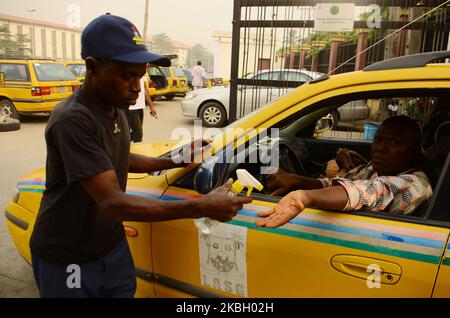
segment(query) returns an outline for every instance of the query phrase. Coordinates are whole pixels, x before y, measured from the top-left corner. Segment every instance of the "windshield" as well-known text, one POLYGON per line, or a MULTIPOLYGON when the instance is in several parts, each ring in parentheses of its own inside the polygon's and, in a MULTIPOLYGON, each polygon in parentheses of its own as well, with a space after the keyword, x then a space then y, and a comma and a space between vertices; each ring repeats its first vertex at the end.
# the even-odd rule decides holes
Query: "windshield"
POLYGON ((85 77, 86 73, 86 66, 83 64, 70 64, 66 67, 77 77, 85 77))
POLYGON ((63 64, 51 63, 35 63, 34 67, 38 81, 69 81, 76 80, 75 76, 74 76, 70 70, 66 68, 63 64))

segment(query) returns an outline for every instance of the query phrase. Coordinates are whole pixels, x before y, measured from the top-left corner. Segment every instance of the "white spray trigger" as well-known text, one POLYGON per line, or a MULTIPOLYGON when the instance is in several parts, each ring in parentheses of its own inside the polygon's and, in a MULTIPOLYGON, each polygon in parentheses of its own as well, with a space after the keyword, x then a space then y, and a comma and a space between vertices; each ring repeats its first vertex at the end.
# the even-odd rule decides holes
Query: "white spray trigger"
POLYGON ((242 189, 246 187, 248 189, 247 192, 247 196, 250 196, 253 189, 254 188, 258 189, 260 192, 263 188, 263 185, 245 169, 236 169, 237 179, 233 185, 233 188, 237 190, 240 189, 239 193, 242 189))

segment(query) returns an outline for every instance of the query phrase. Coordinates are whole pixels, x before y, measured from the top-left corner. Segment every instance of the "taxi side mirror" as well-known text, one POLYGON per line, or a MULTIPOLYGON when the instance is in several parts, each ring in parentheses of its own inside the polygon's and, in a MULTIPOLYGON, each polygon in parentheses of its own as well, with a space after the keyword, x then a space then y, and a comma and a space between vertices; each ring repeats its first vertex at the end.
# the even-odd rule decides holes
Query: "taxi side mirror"
POLYGON ((0 72, 0 87, 4 87, 5 85, 5 76, 4 72, 0 72))
POLYGON ((217 172, 219 157, 217 156, 213 156, 204 161, 198 169, 194 177, 194 190, 201 194, 206 194, 212 191, 216 185, 217 181, 217 172))
POLYGON ((329 114, 321 118, 317 121, 315 125, 314 132, 316 134, 325 133, 323 132, 329 131, 333 128, 334 124, 333 118, 331 114, 329 114))

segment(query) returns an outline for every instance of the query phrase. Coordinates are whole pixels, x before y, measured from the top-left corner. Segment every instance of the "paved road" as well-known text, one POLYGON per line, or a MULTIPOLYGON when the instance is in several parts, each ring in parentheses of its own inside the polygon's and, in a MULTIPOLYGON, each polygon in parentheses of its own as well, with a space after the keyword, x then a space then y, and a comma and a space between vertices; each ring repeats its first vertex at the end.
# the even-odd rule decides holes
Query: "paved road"
MULTIPOLYGON (((0 133, 0 148, 2 168, 0 170, 0 214, 4 211, 14 189, 17 179, 24 174, 34 169, 45 165, 46 150, 45 149, 44 130, 48 118, 40 116, 22 118, 22 128, 17 131, 0 133)), ((8 233, 3 215, 0 215, 0 297, 38 297, 38 292, 33 277, 31 268, 21 257, 16 250, 8 233)), ((185 128, 193 134, 193 121, 182 117, 180 107, 181 97, 170 101, 163 100, 155 102, 156 109, 158 113, 158 119, 151 118, 146 111, 144 123, 144 137, 143 142, 152 142, 171 137, 172 131, 176 128, 185 128)))

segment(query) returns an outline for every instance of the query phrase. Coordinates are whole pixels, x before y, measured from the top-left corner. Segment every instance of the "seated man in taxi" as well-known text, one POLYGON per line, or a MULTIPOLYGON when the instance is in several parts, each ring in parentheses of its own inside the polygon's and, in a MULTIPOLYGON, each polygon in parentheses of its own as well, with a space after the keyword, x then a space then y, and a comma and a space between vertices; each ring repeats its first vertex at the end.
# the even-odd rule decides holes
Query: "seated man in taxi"
POLYGON ((257 221, 256 225, 262 227, 277 227, 287 223, 308 207, 330 210, 367 210, 399 214, 410 214, 419 206, 427 201, 432 196, 432 189, 425 173, 418 169, 423 160, 423 150, 421 146, 422 132, 418 123, 406 116, 395 116, 387 119, 381 124, 372 143, 371 152, 372 161, 354 168, 343 177, 315 179, 279 172, 269 177, 267 186, 273 195, 282 195, 289 192, 272 210, 259 214, 263 219, 257 221))

